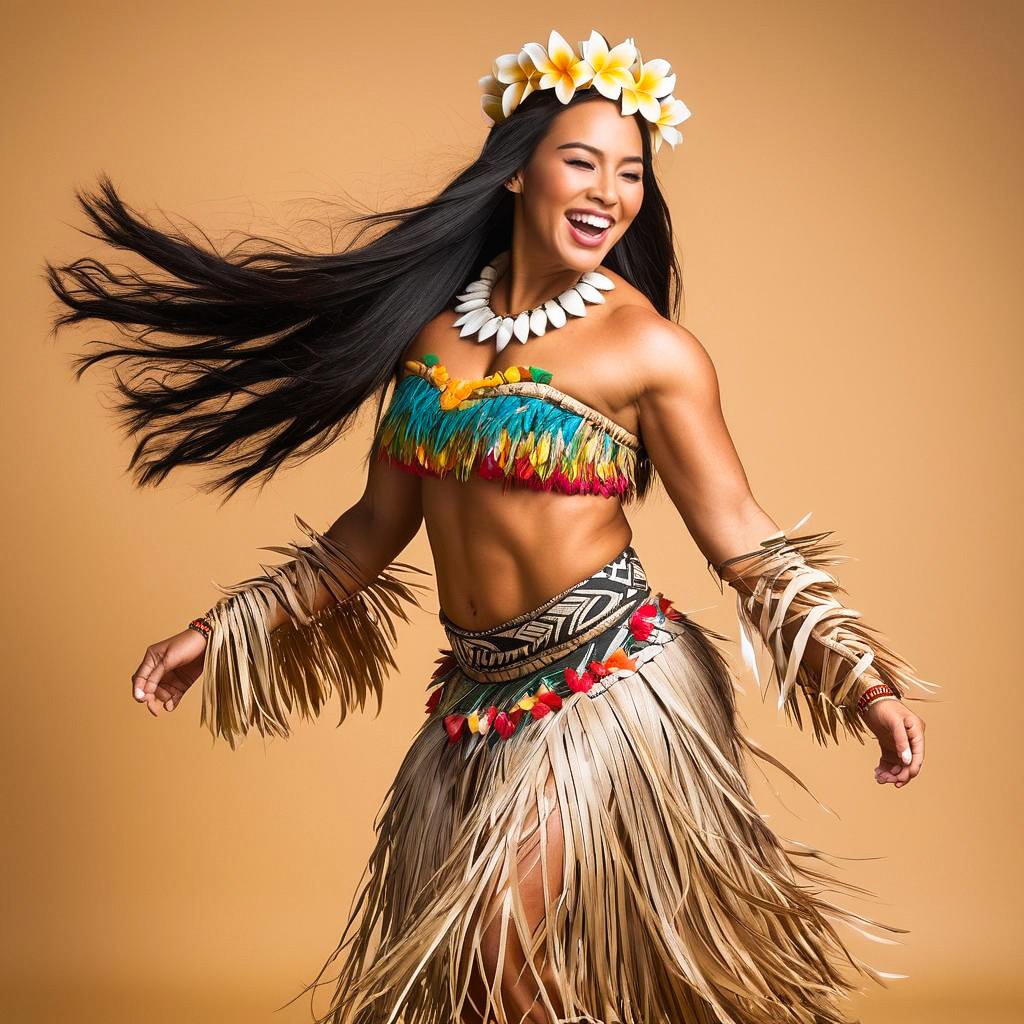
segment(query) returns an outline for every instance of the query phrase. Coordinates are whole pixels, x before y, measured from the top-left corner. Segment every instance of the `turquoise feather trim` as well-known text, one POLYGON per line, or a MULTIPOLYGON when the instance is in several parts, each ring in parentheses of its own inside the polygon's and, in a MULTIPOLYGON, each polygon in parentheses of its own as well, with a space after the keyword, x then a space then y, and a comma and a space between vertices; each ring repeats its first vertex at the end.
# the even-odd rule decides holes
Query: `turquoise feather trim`
POLYGON ((537 396, 495 393, 469 398, 450 410, 440 407, 438 388, 425 376, 410 374, 400 380, 378 432, 378 445, 389 455, 407 465, 418 465, 434 472, 453 472, 459 480, 467 480, 480 460, 491 456, 488 475, 512 475, 523 478, 524 460, 530 469, 525 475, 547 480, 554 474, 573 489, 623 494, 632 490, 635 471, 635 453, 590 420, 537 396))

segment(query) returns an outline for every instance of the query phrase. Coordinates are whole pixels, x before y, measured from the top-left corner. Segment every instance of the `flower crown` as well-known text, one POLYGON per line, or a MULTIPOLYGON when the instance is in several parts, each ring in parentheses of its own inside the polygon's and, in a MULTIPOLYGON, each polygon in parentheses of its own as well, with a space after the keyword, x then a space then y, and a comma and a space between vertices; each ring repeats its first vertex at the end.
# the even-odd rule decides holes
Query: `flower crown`
POLYGON ((524 43, 518 54, 505 54, 494 60, 492 72, 480 78, 482 111, 494 124, 506 119, 532 91, 553 88, 562 104, 568 104, 577 89, 592 87, 608 99, 621 100, 621 113, 627 116, 639 111, 648 122, 655 153, 664 140, 674 148, 683 136, 674 126, 689 118, 691 112, 682 101, 670 95, 677 79, 667 60, 657 58, 644 62, 631 36, 610 50, 606 39, 594 29, 588 41, 579 42, 579 55, 557 31, 551 30, 547 49, 535 42, 524 43))

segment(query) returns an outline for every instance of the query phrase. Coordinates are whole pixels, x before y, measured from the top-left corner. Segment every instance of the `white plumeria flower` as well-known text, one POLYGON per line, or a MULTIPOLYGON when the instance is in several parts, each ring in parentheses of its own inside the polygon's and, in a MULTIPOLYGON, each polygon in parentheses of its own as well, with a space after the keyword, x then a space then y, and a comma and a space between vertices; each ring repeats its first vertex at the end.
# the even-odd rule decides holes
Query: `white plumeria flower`
POLYGON ((482 110, 492 123, 496 123, 504 118, 502 102, 502 96, 505 87, 499 82, 494 74, 487 74, 479 79, 478 83, 482 90, 480 101, 482 110))
POLYGON ((592 30, 589 40, 581 44, 582 55, 593 71, 592 86, 605 97, 618 101, 623 87, 634 85, 634 78, 629 68, 635 63, 637 56, 636 48, 632 40, 628 39, 609 50, 606 39, 596 30, 592 30))
POLYGON ((672 126, 681 123, 692 114, 682 101, 672 96, 668 96, 660 101, 661 114, 657 120, 652 123, 652 128, 655 152, 659 151, 663 140, 667 142, 674 148, 682 139, 682 133, 672 126))
POLYGON ((572 98, 577 88, 589 82, 593 77, 593 70, 587 62, 579 57, 568 42, 555 29, 550 33, 547 51, 538 43, 526 43, 523 47, 541 76, 537 88, 544 89, 553 87, 560 102, 567 104, 572 98))
POLYGON ((563 104, 569 103, 578 88, 593 87, 608 99, 621 99, 621 113, 625 116, 640 112, 647 122, 652 146, 656 153, 665 141, 674 148, 683 136, 675 127, 691 115, 683 102, 670 95, 677 79, 666 60, 656 59, 646 62, 631 36, 610 50, 606 38, 592 28, 589 40, 579 42, 577 51, 554 29, 550 34, 547 49, 537 43, 525 43, 517 54, 503 54, 493 62, 492 73, 479 78, 482 110, 493 125, 504 120, 535 90, 554 89, 557 97, 563 104))
POLYGON ((660 97, 670 94, 675 85, 676 77, 671 71, 669 63, 662 58, 656 58, 646 63, 641 63, 639 76, 634 73, 634 84, 622 87, 622 115, 629 115, 639 110, 648 121, 657 122, 661 115, 661 105, 658 101, 660 97))
POLYGON ((504 117, 508 117, 520 103, 536 89, 540 80, 540 73, 524 46, 517 54, 508 54, 500 56, 494 63, 494 77, 505 86, 502 96, 502 109, 504 117))
POLYGON ((628 37, 626 41, 634 45, 635 53, 635 60, 629 69, 635 78, 639 77, 643 64, 643 60, 640 48, 635 46, 635 41, 633 37, 628 37))

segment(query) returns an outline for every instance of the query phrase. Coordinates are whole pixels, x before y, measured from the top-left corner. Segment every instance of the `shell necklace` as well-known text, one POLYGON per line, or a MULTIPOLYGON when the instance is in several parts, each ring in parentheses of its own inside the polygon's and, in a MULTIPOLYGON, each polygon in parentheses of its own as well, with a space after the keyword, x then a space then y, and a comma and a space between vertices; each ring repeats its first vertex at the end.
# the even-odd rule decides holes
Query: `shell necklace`
POLYGON ((513 337, 525 344, 532 335, 542 336, 550 326, 556 328, 564 326, 569 314, 581 318, 587 314, 586 302, 597 304, 606 302, 602 292, 615 288, 614 281, 598 271, 585 272, 574 286, 536 307, 508 316, 497 315, 490 307, 490 297, 496 277, 507 267, 510 251, 506 250, 484 268, 479 279, 468 285, 464 292, 456 296, 459 302, 454 311, 462 314, 452 326, 461 327, 460 337, 476 334, 476 342, 484 342, 494 334, 497 352, 501 352, 513 337))

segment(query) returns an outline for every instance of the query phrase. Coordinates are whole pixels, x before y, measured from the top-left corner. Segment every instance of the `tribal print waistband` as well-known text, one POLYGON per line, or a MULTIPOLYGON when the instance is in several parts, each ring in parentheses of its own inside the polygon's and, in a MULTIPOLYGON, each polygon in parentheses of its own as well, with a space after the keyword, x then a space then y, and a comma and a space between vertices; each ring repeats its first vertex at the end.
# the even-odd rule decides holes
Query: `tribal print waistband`
POLYGON ((457 626, 442 611, 439 616, 448 638, 453 656, 464 675, 479 682, 512 681, 555 662, 628 616, 650 596, 647 576, 633 547, 628 545, 623 551, 595 573, 535 608, 486 630, 470 631, 457 626))

